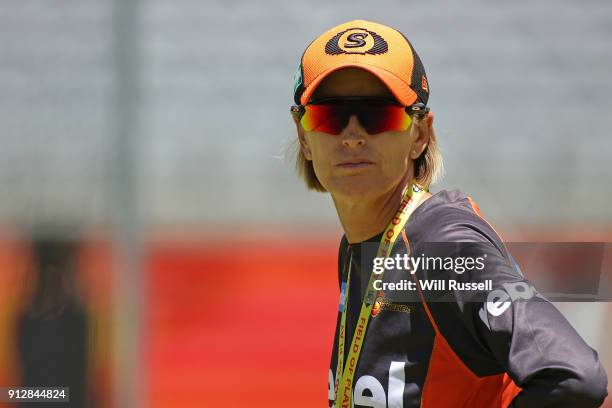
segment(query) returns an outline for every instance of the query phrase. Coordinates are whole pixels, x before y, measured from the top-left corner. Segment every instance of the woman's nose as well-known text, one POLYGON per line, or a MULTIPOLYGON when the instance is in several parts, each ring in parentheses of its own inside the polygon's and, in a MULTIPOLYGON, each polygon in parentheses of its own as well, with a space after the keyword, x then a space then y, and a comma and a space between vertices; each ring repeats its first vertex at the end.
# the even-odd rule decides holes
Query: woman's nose
POLYGON ((365 140, 366 132, 359 122, 357 115, 351 115, 348 122, 346 126, 341 133, 342 142, 345 146, 350 147, 355 147, 360 146, 365 144, 365 140))

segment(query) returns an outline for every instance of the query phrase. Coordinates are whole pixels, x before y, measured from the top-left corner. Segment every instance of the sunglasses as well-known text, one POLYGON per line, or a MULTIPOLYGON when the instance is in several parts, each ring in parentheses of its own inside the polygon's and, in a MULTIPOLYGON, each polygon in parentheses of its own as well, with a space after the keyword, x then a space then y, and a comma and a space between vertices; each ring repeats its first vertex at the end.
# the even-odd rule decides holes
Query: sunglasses
POLYGON ((311 101, 305 105, 296 105, 291 107, 291 112, 299 121, 305 131, 316 131, 336 135, 340 134, 347 125, 351 116, 356 115, 361 125, 369 135, 389 131, 403 131, 409 128, 415 115, 426 115, 429 110, 424 104, 418 103, 408 106, 403 106, 393 99, 369 97, 331 97, 316 99, 311 101))

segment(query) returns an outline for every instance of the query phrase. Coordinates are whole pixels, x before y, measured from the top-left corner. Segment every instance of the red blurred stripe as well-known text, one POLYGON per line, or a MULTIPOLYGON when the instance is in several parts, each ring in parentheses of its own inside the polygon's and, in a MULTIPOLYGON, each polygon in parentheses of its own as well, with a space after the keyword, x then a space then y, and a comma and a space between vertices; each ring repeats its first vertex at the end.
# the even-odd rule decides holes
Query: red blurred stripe
POLYGON ((150 311, 148 328, 149 400, 153 407, 180 406, 239 406, 262 407, 285 406, 290 399, 297 402, 291 406, 323 406, 326 402, 328 362, 336 316, 337 288, 337 243, 330 241, 322 243, 311 241, 286 243, 282 241, 246 242, 227 241, 220 243, 195 245, 157 244, 152 248, 148 268, 151 274, 149 291, 150 311))

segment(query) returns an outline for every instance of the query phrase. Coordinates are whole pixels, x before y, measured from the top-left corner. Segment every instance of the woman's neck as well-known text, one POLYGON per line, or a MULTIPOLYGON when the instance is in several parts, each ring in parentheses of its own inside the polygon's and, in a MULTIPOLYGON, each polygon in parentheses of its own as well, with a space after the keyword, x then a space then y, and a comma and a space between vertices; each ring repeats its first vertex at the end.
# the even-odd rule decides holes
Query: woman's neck
POLYGON ((379 196, 370 199, 366 199, 353 197, 338 197, 331 194, 341 223, 349 243, 356 243, 364 241, 381 233, 385 229, 397 210, 401 201, 403 195, 411 179, 406 177, 395 187, 389 191, 379 196))

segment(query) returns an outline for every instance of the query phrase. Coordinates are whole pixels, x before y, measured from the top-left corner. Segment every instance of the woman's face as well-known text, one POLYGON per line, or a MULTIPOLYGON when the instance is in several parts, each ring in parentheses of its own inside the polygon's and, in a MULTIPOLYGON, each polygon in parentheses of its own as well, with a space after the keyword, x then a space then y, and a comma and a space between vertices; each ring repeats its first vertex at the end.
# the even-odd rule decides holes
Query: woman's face
MULTIPOLYGON (((426 141, 420 141, 418 127, 413 124, 406 131, 390 131, 371 135, 366 132, 359 122, 357 117, 353 115, 346 126, 338 136, 317 131, 305 132, 298 123, 298 131, 302 150, 306 158, 312 161, 316 175, 323 186, 335 197, 375 198, 384 194, 397 187, 402 180, 413 177, 413 160, 417 158, 424 149, 426 141)), ((345 68, 333 73, 320 84, 315 92, 314 98, 352 96, 394 97, 389 90, 378 78, 364 70, 353 68, 345 68)))

